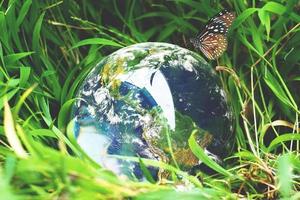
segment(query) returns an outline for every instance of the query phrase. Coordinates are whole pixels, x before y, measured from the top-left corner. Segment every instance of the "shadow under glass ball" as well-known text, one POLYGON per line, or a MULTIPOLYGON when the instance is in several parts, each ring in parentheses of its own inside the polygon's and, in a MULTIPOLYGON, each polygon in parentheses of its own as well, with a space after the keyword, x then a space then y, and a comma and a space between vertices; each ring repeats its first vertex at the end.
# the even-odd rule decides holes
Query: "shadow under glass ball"
MULTIPOLYGON (((103 167, 113 171, 117 175, 140 181, 146 179, 139 163, 125 158, 128 157, 140 157, 178 165, 181 170, 191 171, 201 164, 189 149, 188 140, 193 130, 199 130, 196 139, 198 144, 211 154, 221 158, 226 154, 228 145, 232 139, 232 115, 227 103, 225 93, 220 84, 218 78, 206 61, 195 53, 175 45, 164 43, 141 43, 121 49, 103 59, 90 73, 83 82, 77 93, 77 100, 73 108, 72 114, 75 119, 74 130, 77 141, 84 151, 95 161, 103 167)), ((155 179, 168 178, 169 173, 156 167, 147 166, 148 171, 155 179)))

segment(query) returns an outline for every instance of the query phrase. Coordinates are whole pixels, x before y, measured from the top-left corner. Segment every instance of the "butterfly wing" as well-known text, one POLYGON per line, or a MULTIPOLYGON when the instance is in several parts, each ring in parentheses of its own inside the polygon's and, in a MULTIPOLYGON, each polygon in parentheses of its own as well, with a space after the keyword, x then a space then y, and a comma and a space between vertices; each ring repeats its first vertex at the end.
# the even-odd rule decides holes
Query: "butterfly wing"
POLYGON ((228 29, 225 24, 225 23, 219 20, 216 20, 206 25, 205 30, 206 31, 209 33, 216 34, 226 34, 228 30, 228 29))
POLYGON ((207 35, 203 37, 200 45, 198 46, 199 48, 206 57, 211 60, 217 59, 219 57, 223 54, 227 47, 227 41, 226 37, 222 34, 207 34, 207 35))
POLYGON ((210 19, 208 23, 209 24, 213 22, 219 21, 223 22, 226 27, 229 28, 232 24, 232 23, 236 17, 235 13, 234 12, 230 12, 226 10, 224 10, 220 12, 210 19))
POLYGON ((222 55, 226 49, 227 47, 227 41, 226 37, 228 30, 232 23, 235 18, 235 14, 233 12, 229 12, 225 10, 220 12, 211 19, 209 21, 205 28, 197 37, 190 40, 193 45, 197 48, 199 48, 208 59, 216 59, 222 55))
POLYGON ((235 18, 236 18, 235 13, 226 11, 224 14, 219 16, 218 19, 225 23, 226 27, 229 28, 232 24, 235 18))

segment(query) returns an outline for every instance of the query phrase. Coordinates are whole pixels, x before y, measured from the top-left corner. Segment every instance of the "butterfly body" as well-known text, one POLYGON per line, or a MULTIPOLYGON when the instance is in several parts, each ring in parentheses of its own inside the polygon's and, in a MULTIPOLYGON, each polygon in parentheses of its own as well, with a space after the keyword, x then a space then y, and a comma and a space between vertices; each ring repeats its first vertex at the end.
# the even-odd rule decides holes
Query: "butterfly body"
POLYGON ((206 25, 204 29, 199 35, 189 41, 197 48, 199 48, 204 55, 209 59, 212 60, 216 59, 222 55, 227 48, 227 36, 228 30, 232 23, 235 18, 235 14, 231 12, 229 12, 225 10, 220 12, 216 16, 209 20, 208 24, 206 25))

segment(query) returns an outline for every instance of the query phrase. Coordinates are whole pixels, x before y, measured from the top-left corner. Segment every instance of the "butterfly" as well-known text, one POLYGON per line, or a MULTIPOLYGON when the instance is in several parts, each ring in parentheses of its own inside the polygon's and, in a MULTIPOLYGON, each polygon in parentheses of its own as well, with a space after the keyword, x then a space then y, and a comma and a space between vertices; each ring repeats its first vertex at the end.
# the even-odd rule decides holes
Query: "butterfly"
POLYGON ((212 18, 209 21, 202 32, 195 37, 190 39, 191 43, 197 48, 199 48, 206 57, 211 60, 214 60, 221 56, 227 48, 227 32, 235 18, 235 14, 226 10, 223 10, 216 15, 212 18))

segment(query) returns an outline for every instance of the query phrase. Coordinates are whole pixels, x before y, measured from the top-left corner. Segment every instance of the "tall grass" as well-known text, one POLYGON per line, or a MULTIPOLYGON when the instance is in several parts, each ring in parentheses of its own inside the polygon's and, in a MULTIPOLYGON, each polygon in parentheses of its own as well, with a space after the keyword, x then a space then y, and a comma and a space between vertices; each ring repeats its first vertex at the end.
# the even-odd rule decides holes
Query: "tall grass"
POLYGON ((110 0, 92 1, 71 1, 1 0, 0 5, 0 153, 0 199, 159 199, 235 199, 239 198, 258 199, 269 198, 300 199, 299 184, 300 162, 299 158, 300 138, 299 118, 300 86, 300 5, 298 0, 266 1, 221 1, 217 0, 209 1, 182 0, 160 1, 151 0, 143 1, 130 0, 124 1, 110 0), (238 16, 230 30, 228 51, 217 61, 210 62, 216 69, 228 94, 235 115, 235 146, 231 156, 226 159, 226 165, 222 167, 204 155, 201 148, 190 137, 189 144, 195 154, 217 172, 213 176, 202 173, 199 177, 191 176, 169 165, 149 160, 142 160, 145 165, 160 166, 183 177, 181 181, 171 180, 165 184, 139 183, 122 180, 89 159, 80 149, 74 140, 68 126, 70 122, 69 115, 76 89, 93 66, 108 54, 124 46, 147 41, 161 41, 176 44, 191 49, 188 39, 202 29, 206 21, 217 12, 224 8, 235 11, 238 16))

